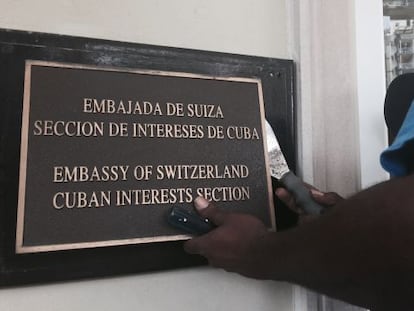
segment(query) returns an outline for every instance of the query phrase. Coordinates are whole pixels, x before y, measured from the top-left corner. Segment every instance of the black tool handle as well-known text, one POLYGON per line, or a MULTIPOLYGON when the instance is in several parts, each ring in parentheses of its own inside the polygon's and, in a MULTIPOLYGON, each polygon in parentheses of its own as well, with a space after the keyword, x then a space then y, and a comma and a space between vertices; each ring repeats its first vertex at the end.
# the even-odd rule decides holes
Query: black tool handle
POLYGON ((184 231, 191 234, 199 235, 207 233, 215 227, 208 219, 201 217, 197 214, 187 210, 181 207, 175 206, 171 210, 167 218, 170 225, 176 228, 184 231))
POLYGON ((289 171, 288 173, 283 176, 280 180, 285 187, 292 193, 296 200, 296 202, 307 214, 311 214, 315 215, 323 213, 324 208, 316 202, 314 200, 311 196, 308 188, 306 188, 302 180, 297 177, 293 172, 289 171))

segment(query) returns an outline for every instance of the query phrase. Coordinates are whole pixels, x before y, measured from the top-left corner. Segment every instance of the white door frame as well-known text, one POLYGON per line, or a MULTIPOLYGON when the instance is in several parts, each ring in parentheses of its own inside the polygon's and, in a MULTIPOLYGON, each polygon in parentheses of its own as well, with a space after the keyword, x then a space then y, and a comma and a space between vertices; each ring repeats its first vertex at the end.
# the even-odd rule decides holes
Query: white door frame
MULTIPOLYGON (((289 54, 296 64, 297 100, 298 170, 303 179, 325 191, 335 191, 345 196, 350 195, 363 188, 386 179, 388 175, 382 170, 377 159, 379 154, 387 144, 383 112, 383 103, 385 92, 385 77, 382 14, 382 0, 288 0, 286 4, 289 35, 288 40, 289 54)), ((358 310, 328 299, 294 285, 294 310, 306 311, 321 310, 358 310)))

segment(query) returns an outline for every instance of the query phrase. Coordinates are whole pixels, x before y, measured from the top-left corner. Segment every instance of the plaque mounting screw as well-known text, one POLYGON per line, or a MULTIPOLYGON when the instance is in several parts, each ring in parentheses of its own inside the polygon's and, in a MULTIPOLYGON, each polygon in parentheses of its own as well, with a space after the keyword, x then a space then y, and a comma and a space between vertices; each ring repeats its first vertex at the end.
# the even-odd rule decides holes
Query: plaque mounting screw
POLYGON ((273 77, 277 76, 275 77, 280 78, 282 74, 281 72, 275 72, 277 73, 271 72, 270 71, 269 76, 273 78, 273 77))

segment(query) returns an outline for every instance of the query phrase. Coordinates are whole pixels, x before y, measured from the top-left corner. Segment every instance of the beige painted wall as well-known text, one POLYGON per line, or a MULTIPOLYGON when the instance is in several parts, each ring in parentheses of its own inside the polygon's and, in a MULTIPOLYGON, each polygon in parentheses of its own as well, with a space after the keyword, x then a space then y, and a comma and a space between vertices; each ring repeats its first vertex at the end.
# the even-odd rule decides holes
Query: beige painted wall
MULTIPOLYGON (((117 40, 225 52, 283 58, 288 57, 286 25, 285 0, 127 0, 123 1, 93 0, 41 0, 37 1, 23 0, 0 0, 0 28, 37 31, 117 40)), ((293 310, 292 295, 292 287, 287 284, 252 280, 206 267, 202 268, 138 275, 116 278, 0 290, 0 310, 8 311, 31 310, 101 310, 168 310, 172 311, 201 310, 229 310, 282 311, 293 310)))
POLYGON ((27 0, 0 0, 0 27, 54 33, 75 35, 151 44, 263 56, 287 58, 287 44, 285 0, 208 0, 126 0, 122 1, 96 0, 62 0, 58 1, 48 0, 31 1, 27 0))

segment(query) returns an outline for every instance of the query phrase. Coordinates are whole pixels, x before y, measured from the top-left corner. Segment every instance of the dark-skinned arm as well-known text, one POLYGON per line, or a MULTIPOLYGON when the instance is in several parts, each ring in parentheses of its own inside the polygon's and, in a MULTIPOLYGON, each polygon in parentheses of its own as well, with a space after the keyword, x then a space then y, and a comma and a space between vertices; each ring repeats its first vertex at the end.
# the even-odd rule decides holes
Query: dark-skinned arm
POLYGON ((206 257, 212 265, 250 277, 292 282, 345 301, 377 310, 414 310, 414 280, 414 176, 408 176, 379 184, 338 203, 333 210, 313 221, 281 233, 268 232, 262 223, 252 216, 223 212, 199 197, 195 202, 201 215, 218 224, 217 228, 209 233, 186 242, 185 248, 189 253, 200 254, 206 257))

